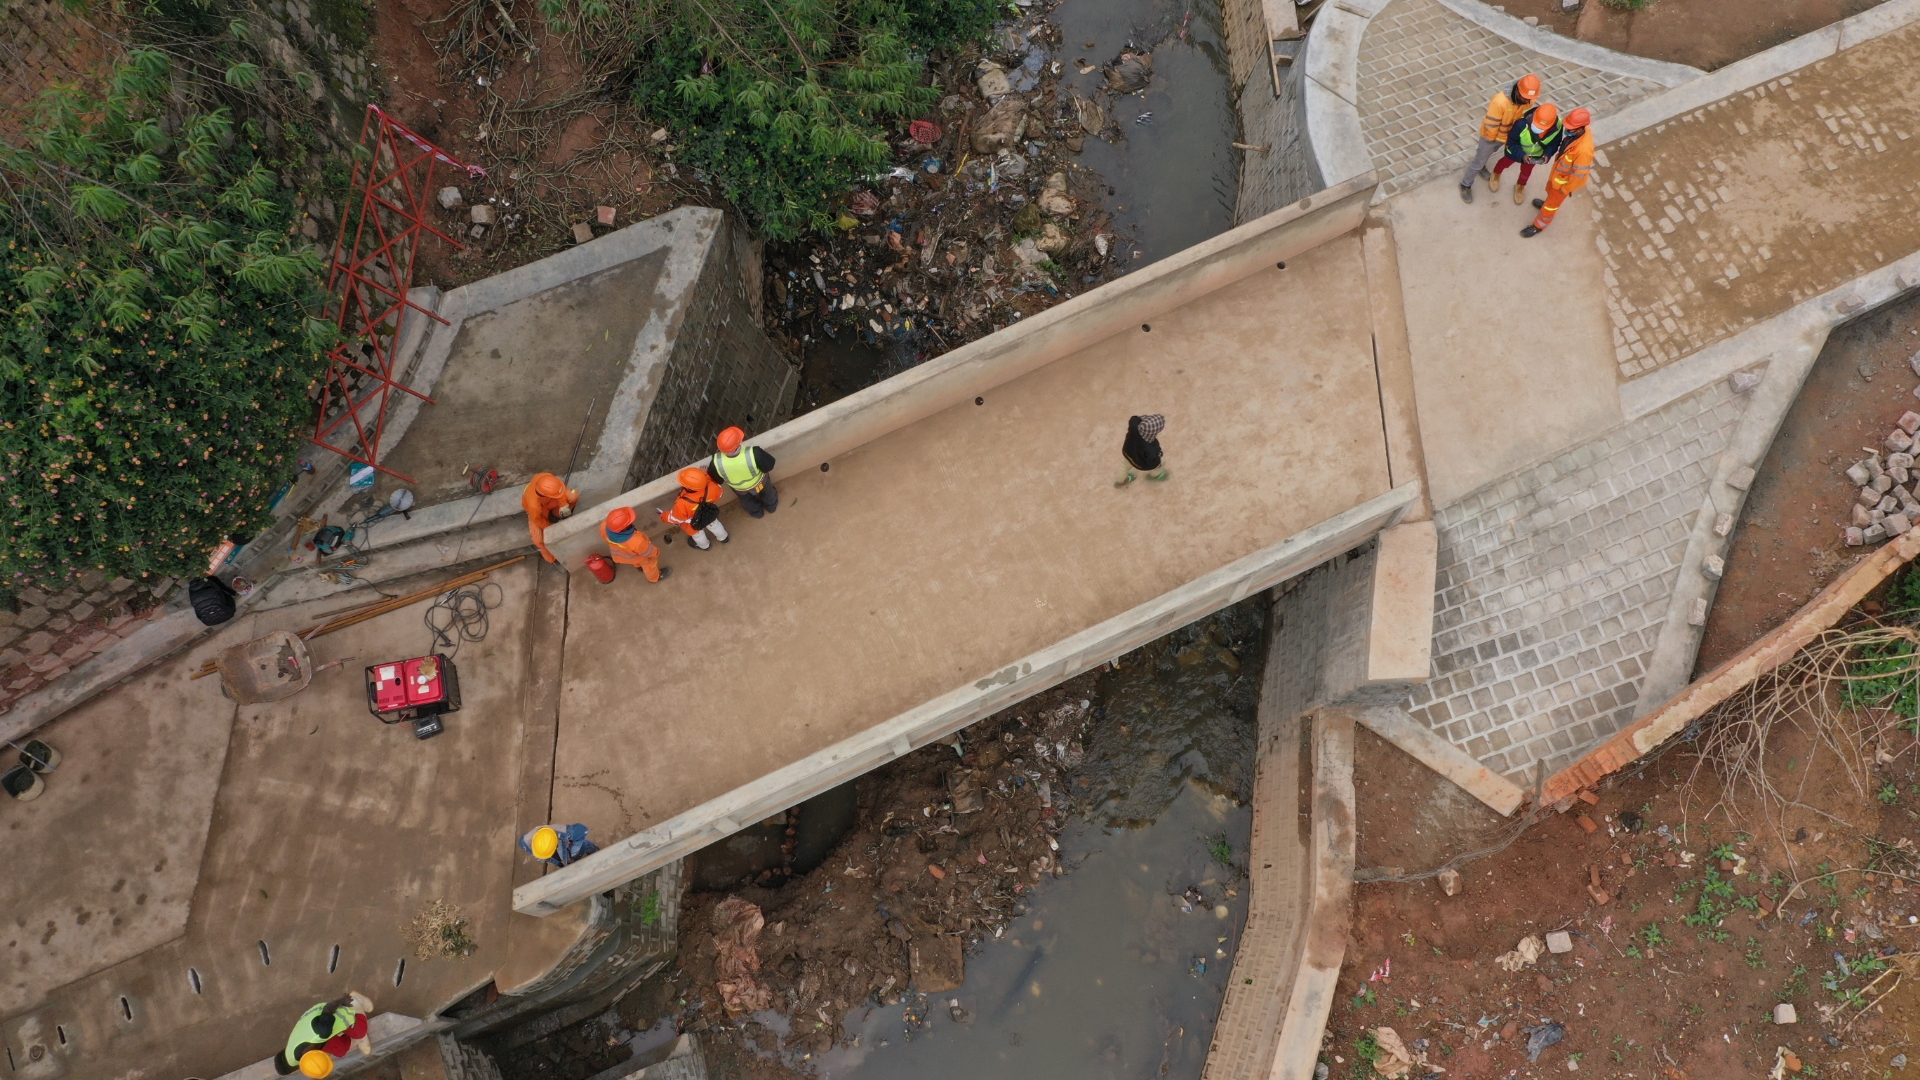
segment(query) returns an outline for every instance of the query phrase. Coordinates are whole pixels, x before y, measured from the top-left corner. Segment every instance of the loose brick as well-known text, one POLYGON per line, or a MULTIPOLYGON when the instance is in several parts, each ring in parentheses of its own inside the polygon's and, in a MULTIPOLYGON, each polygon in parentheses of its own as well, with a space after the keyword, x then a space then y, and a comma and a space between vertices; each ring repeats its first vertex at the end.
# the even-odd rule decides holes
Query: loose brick
POLYGON ((77 582, 82 590, 90 591, 100 588, 107 580, 105 575, 97 570, 88 570, 79 575, 77 582))
POLYGON ((39 606, 33 606, 24 609, 18 614, 16 625, 31 630, 38 628, 49 620, 53 614, 47 609, 39 606))
POLYGON ((21 643, 21 648, 28 657, 35 657, 48 652, 58 640, 54 635, 45 631, 40 631, 32 634, 21 643))
POLYGON ((67 612, 68 617, 76 622, 83 622, 91 617, 97 609, 92 604, 82 601, 67 612))
POLYGON ((123 593, 134 586, 134 580, 123 577, 117 577, 108 583, 107 589, 117 594, 123 593))
POLYGON ((1576 817, 1575 822, 1584 832, 1593 833, 1597 831, 1599 827, 1595 821, 1589 816, 1585 814, 1581 814, 1576 817))

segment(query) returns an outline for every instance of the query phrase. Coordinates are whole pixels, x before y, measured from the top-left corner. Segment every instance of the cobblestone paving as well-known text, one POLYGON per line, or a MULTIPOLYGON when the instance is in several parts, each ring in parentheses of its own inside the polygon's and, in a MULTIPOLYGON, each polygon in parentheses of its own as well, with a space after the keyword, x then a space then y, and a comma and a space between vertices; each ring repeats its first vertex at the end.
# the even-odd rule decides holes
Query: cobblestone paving
POLYGON ((1602 147, 1593 185, 1616 354, 1623 377, 1632 378, 1683 357, 1920 248, 1920 93, 1920 27, 1911 27, 1862 44, 1801 70, 1602 147))
POLYGON ((1394 0, 1369 23, 1359 48, 1357 109, 1383 192, 1389 196, 1422 183, 1447 162, 1463 170, 1476 144, 1479 124, 1490 96, 1528 70, 1542 75, 1545 97, 1565 110, 1583 104, 1600 116, 1663 88, 1650 81, 1611 74, 1538 54, 1457 16, 1433 0, 1394 0))
POLYGON ((1490 485, 1435 513, 1440 545, 1435 607, 1434 679, 1409 697, 1407 711, 1464 751, 1526 788, 1531 786, 1535 761, 1547 761, 1549 774, 1628 723, 1677 579, 1691 528, 1704 503, 1715 465, 1745 409, 1746 401, 1718 382, 1551 460, 1490 485))

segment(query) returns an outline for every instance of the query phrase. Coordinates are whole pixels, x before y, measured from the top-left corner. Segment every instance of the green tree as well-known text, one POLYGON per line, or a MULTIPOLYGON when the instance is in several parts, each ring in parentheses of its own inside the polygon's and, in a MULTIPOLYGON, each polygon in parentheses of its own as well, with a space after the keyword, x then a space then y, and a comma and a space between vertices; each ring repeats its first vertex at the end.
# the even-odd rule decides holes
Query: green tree
POLYGON ((755 228, 778 240, 827 225, 829 200, 865 176, 886 170, 891 160, 889 125, 924 114, 938 93, 924 78, 927 52, 977 37, 991 25, 996 6, 986 0, 540 0, 554 26, 576 29, 584 40, 613 42, 630 53, 636 103, 676 132, 681 162, 708 172, 755 228))
POLYGON ((129 52, 99 93, 59 86, 45 93, 19 142, 0 142, 0 513, 0 586, 58 586, 86 568, 126 575, 190 575, 225 534, 264 525, 269 497, 285 480, 313 408, 306 392, 322 370, 332 328, 320 318, 319 259, 293 237, 292 210, 271 166, 260 123, 235 120, 234 99, 259 78, 259 69, 241 62, 213 75, 181 74, 165 52, 143 47, 129 52))

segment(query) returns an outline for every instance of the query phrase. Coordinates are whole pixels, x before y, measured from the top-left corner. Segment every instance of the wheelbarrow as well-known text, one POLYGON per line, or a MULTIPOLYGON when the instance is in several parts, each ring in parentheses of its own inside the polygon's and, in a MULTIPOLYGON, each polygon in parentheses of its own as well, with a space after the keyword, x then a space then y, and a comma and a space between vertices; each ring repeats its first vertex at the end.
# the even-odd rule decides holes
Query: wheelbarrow
POLYGON ((224 693, 238 704, 252 704, 282 700, 307 687, 312 680, 315 670, 307 644, 294 634, 283 630, 225 649, 215 660, 224 693))

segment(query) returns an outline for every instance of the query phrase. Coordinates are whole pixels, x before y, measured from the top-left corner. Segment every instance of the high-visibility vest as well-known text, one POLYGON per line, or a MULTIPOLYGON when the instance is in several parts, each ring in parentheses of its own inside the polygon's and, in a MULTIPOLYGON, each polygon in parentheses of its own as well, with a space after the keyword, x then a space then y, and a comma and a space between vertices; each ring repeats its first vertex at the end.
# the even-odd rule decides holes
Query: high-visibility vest
POLYGON ((616 541, 611 538, 604 522, 600 527, 600 532, 604 540, 609 544, 613 560, 617 563, 633 566, 641 565, 641 559, 655 550, 651 540, 636 526, 628 541, 616 541))
POLYGON ((1561 124, 1557 119, 1553 128, 1543 134, 1535 135, 1530 122, 1521 128, 1519 139, 1523 152, 1527 155, 1527 160, 1536 163, 1543 160, 1547 148, 1559 135, 1562 130, 1561 124))
POLYGON ((321 1047, 333 1037, 351 1028, 353 1024, 353 1013, 351 1008, 335 1009, 330 1016, 330 1030, 323 1034, 316 1030, 314 1023, 329 1006, 330 1002, 321 1002, 311 1007, 299 1018, 286 1044, 285 1057, 288 1062, 297 1065, 304 1050, 321 1047))
POLYGON ((754 464, 752 447, 743 447, 734 454, 717 453, 712 457, 715 468, 727 485, 735 491, 757 491, 765 481, 765 473, 754 464))

